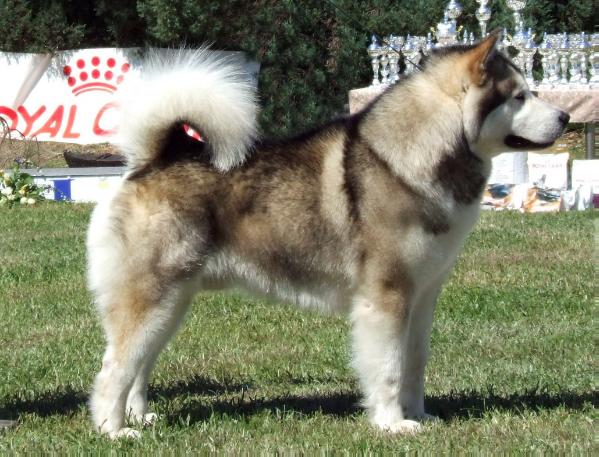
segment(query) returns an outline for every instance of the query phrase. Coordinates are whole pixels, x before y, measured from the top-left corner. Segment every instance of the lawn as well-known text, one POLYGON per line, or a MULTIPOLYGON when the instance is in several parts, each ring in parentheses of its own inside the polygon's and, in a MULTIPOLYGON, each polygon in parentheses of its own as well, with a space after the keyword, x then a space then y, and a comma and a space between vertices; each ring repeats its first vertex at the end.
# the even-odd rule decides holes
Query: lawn
POLYGON ((17 427, 0 432, 0 453, 128 451, 134 453, 217 451, 229 453, 305 453, 335 451, 354 453, 441 452, 553 452, 598 453, 594 438, 597 398, 595 267, 599 229, 592 212, 551 214, 485 213, 468 243, 438 305, 432 340, 432 354, 427 370, 426 401, 429 411, 443 418, 415 437, 390 436, 372 429, 358 403, 357 382, 348 365, 348 326, 344 316, 327 316, 266 303, 241 295, 198 295, 183 328, 160 358, 150 388, 151 408, 162 416, 156 427, 145 429, 142 440, 112 442, 93 433, 86 405, 87 392, 100 365, 103 337, 84 282, 84 239, 91 206, 54 203, 0 211, 0 419, 17 419, 17 427))

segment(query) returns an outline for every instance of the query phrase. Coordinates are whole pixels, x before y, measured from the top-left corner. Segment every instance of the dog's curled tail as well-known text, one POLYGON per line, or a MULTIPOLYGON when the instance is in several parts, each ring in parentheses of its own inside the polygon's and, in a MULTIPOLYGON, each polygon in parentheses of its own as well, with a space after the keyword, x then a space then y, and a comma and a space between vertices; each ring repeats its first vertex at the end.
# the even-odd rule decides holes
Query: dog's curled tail
POLYGON ((258 108, 254 87, 246 78, 241 68, 234 60, 211 53, 204 48, 197 51, 184 50, 167 54, 159 51, 152 51, 143 65, 141 79, 123 87, 120 103, 121 107, 121 118, 115 142, 126 156, 128 167, 132 170, 139 169, 161 156, 176 153, 165 148, 175 126, 181 129, 181 124, 188 124, 200 133, 207 144, 212 165, 220 171, 226 171, 243 162, 257 135, 256 117, 258 108))

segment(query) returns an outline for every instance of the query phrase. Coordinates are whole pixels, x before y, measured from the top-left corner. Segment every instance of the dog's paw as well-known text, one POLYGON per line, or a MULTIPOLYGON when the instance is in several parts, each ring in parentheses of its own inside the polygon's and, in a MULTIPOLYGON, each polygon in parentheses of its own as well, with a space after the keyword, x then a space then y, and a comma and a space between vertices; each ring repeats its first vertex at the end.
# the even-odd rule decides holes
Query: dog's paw
POLYGON ((141 433, 137 430, 130 428, 126 427, 120 429, 117 431, 109 433, 109 437, 113 440, 122 439, 122 438, 129 439, 141 439, 141 433))
POLYGON ((153 426, 157 422, 159 417, 156 413, 151 412, 144 414, 142 418, 138 418, 139 423, 144 426, 153 426))
POLYGON ((401 419, 396 421, 388 423, 375 423, 379 428, 385 432, 393 434, 409 435, 413 435, 422 431, 424 426, 419 422, 414 420, 406 419, 401 419))
POLYGON ((151 413, 140 414, 136 414, 132 413, 128 415, 127 422, 130 424, 144 426, 153 426, 157 421, 159 416, 155 413, 149 412, 151 413))
POLYGON ((414 420, 404 419, 382 427, 386 431, 394 434, 413 435, 422 431, 423 427, 421 423, 414 420))

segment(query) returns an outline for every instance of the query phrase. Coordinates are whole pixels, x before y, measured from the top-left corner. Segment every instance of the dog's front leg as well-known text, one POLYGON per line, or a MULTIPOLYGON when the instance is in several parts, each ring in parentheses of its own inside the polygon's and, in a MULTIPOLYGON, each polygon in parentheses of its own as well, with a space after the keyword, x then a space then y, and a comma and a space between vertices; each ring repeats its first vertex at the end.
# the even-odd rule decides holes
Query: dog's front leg
POLYGON ((402 378, 402 391, 405 395, 405 412, 409 418, 420 420, 437 420, 437 418, 426 413, 424 407, 424 379, 425 367, 428 357, 431 331, 435 306, 441 289, 441 282, 422 292, 410 311, 405 370, 405 374, 402 378))
POLYGON ((364 395, 364 404, 368 411, 371 422, 382 429, 394 433, 415 433, 421 429, 420 422, 410 419, 413 406, 422 400, 412 398, 416 390, 409 385, 411 378, 406 371, 408 363, 410 304, 405 291, 391 289, 387 285, 378 289, 376 294, 363 295, 355 300, 352 311, 354 367, 357 371, 364 395))

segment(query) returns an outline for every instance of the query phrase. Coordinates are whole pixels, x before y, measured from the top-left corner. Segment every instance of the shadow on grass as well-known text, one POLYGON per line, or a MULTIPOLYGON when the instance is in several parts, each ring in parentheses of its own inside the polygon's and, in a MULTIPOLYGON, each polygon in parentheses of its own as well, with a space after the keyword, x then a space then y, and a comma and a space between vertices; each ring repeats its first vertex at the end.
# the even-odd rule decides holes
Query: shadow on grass
POLYGON ((555 393, 544 392, 534 389, 522 393, 502 394, 497 394, 491 391, 485 392, 457 392, 439 396, 430 396, 425 399, 429 412, 446 420, 457 418, 480 418, 490 411, 496 410, 501 411, 510 411, 518 414, 527 411, 538 411, 562 407, 572 410, 582 410, 585 404, 590 404, 595 407, 599 406, 599 394, 595 392, 587 392, 581 393, 566 391, 555 393))
MULTIPOLYGON (((491 392, 458 392, 440 396, 428 396, 425 400, 427 411, 445 420, 460 418, 480 418, 490 411, 511 411, 518 414, 528 411, 537 411, 562 407, 572 410, 582 410, 585 404, 590 404, 595 407, 599 406, 599 396, 598 392, 579 393, 567 391, 558 393, 547 393, 536 390, 504 395, 491 392)), ((359 406, 360 397, 355 393, 336 393, 313 396, 304 396, 286 395, 281 397, 268 399, 260 398, 246 398, 243 393, 228 401, 218 400, 208 404, 193 403, 179 411, 177 415, 170 418, 170 422, 177 422, 184 419, 190 423, 206 420, 215 414, 228 416, 247 417, 266 411, 276 414, 287 413, 296 413, 304 415, 319 413, 341 417, 352 416, 363 409, 359 406)))
POLYGON ((288 395, 271 399, 259 398, 246 398, 242 395, 229 401, 217 401, 207 404, 191 404, 187 407, 179 410, 177 416, 168 417, 169 422, 176 423, 183 419, 185 422, 192 423, 205 421, 215 414, 233 417, 248 417, 265 411, 269 411, 276 415, 294 413, 305 415, 311 415, 319 413, 340 417, 350 416, 361 410, 358 404, 360 399, 356 394, 348 393, 333 393, 335 394, 312 396, 300 396, 288 395))
POLYGON ((36 394, 35 397, 26 399, 17 397, 9 398, 0 400, 0 414, 3 419, 9 419, 13 420, 17 419, 20 414, 26 413, 35 414, 41 417, 56 415, 68 415, 78 410, 87 400, 87 394, 68 387, 47 392, 36 394))
MULTIPOLYGON (((77 391, 68 386, 59 389, 36 394, 34 398, 24 398, 17 396, 10 398, 0 399, 0 418, 5 419, 16 419, 20 414, 28 413, 43 417, 55 415, 70 415, 87 406, 89 394, 85 392, 77 391)), ((196 394, 219 395, 227 392, 240 391, 246 386, 226 382, 218 383, 197 375, 166 386, 151 386, 149 393, 150 400, 165 398, 169 399, 188 394, 196 394)))
POLYGON ((219 382, 197 375, 166 385, 150 385, 148 396, 150 401, 162 398, 170 399, 187 395, 218 395, 233 392, 239 392, 247 388, 247 384, 236 383, 230 380, 219 382))
MULTIPOLYGON (((191 423, 206 420, 215 414, 228 416, 247 417, 266 411, 276 414, 295 413, 306 415, 318 413, 340 417, 352 416, 362 410, 359 406, 359 396, 353 392, 335 393, 311 396, 286 395, 274 398, 253 398, 246 393, 247 385, 229 382, 220 383, 200 376, 196 376, 165 386, 150 386, 150 400, 159 401, 163 399, 167 400, 190 395, 235 395, 229 400, 217 400, 204 403, 192 402, 167 419, 171 424, 184 420, 191 423)), ((496 394, 491 391, 485 392, 457 392, 439 396, 428 396, 425 401, 428 411, 446 420, 457 418, 479 418, 492 410, 511 411, 517 414, 525 411, 551 409, 562 407, 573 410, 581 410, 586 403, 595 407, 599 406, 599 392, 578 393, 567 391, 556 393, 541 392, 536 389, 522 393, 496 394)), ((41 393, 30 399, 25 399, 17 397, 0 399, 0 416, 4 419, 17 419, 20 414, 27 413, 43 417, 55 415, 69 415, 85 408, 89 394, 66 387, 52 391, 41 393)))

